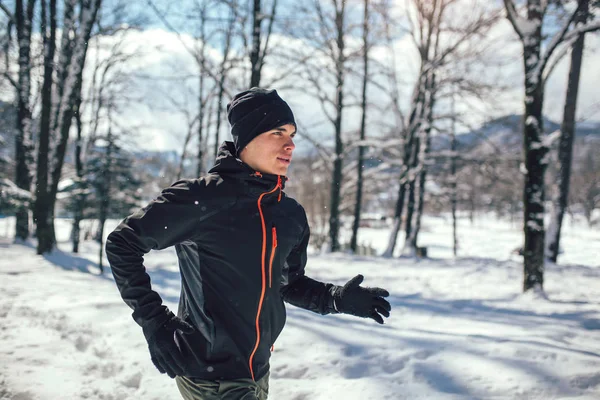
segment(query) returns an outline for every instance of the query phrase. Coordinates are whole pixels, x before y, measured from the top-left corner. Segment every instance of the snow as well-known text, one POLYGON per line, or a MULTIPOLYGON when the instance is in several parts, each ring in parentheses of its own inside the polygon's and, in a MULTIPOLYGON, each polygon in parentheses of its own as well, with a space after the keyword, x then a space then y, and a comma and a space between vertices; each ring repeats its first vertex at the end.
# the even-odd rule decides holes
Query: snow
POLYGON ((539 123, 536 117, 530 115, 526 118, 525 125, 539 126, 539 123))
POLYGON ((539 27, 542 22, 538 19, 532 19, 518 18, 515 22, 519 30, 525 37, 529 37, 533 35, 539 27))
MULTIPOLYGON (((486 217, 471 225, 466 218, 459 219, 458 232, 461 245, 458 259, 452 259, 452 219, 424 217, 419 245, 428 247, 430 259, 360 257, 343 254, 311 255, 307 273, 317 279, 341 285, 358 273, 365 274, 365 285, 386 287, 391 292, 392 314, 384 326, 349 316, 322 316, 289 306, 288 322, 273 351, 270 399, 485 399, 598 399, 600 395, 600 252, 597 245, 600 233, 566 219, 563 227, 562 254, 557 265, 549 264, 545 276, 545 292, 520 293, 522 278, 521 259, 511 252, 522 243, 522 226, 486 217)), ((98 245, 92 241, 82 242, 79 256, 69 253, 70 220, 57 219, 59 250, 47 256, 38 256, 31 244, 12 244, 13 218, 5 218, 0 220, 0 399, 179 399, 174 381, 158 373, 150 361, 142 331, 130 317, 131 311, 121 300, 110 273, 99 277, 96 265, 98 245)), ((145 260, 153 283, 169 307, 176 309, 180 284, 174 248, 151 253, 145 260)), ((358 243, 370 242, 379 252, 385 250, 390 229, 361 228, 358 243)), ((106 229, 108 233, 118 221, 109 221, 106 229)))

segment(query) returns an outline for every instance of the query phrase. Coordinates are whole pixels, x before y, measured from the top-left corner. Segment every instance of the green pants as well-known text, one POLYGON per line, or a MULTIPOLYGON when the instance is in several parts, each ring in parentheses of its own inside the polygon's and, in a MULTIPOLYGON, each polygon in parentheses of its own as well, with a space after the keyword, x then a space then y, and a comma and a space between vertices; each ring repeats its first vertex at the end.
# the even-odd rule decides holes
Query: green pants
POLYGON ((222 380, 200 380, 177 376, 175 379, 179 390, 184 400, 267 400, 269 372, 265 376, 256 382, 250 379, 222 380))

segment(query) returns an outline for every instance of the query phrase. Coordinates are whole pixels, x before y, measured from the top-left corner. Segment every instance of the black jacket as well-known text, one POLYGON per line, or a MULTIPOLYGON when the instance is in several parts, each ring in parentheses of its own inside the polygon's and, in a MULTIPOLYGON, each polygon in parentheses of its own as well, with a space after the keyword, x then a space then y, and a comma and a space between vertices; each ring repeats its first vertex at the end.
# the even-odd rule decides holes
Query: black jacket
POLYGON ((148 337, 166 321, 168 311, 157 293, 151 289, 150 280, 143 264, 143 255, 154 249, 162 249, 175 245, 178 257, 181 279, 181 292, 178 315, 196 328, 196 333, 176 336, 177 342, 186 360, 186 376, 205 379, 261 378, 268 372, 271 348, 285 324, 286 313, 283 301, 322 314, 334 312, 332 293, 333 285, 321 283, 305 276, 306 252, 309 239, 309 227, 304 209, 283 192, 286 177, 257 173, 235 157, 232 142, 225 142, 221 147, 216 164, 204 178, 183 180, 162 191, 161 195, 147 206, 125 219, 108 237, 106 251, 118 287, 125 302, 134 310, 133 317, 148 337))

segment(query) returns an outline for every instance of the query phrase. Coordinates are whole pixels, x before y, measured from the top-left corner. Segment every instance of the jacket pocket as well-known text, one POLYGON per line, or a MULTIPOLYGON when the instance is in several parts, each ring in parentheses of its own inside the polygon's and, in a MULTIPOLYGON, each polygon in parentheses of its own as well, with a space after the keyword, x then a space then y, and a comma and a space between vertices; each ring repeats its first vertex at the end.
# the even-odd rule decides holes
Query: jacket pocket
POLYGON ((185 312, 181 318, 195 329, 192 333, 184 333, 176 330, 175 339, 178 347, 185 362, 185 372, 191 372, 205 365, 207 361, 208 349, 208 344, 206 339, 202 333, 198 329, 187 312, 185 312))

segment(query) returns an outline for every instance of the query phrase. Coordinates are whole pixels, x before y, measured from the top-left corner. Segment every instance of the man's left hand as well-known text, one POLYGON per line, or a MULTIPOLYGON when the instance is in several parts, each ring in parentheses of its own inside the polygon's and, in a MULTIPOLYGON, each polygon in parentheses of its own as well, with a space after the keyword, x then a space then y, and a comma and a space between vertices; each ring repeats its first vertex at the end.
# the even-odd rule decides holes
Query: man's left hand
POLYGON ((360 287, 364 277, 359 274, 346 283, 343 287, 339 286, 334 287, 332 294, 333 294, 335 308, 340 312, 364 318, 371 318, 380 324, 384 323, 382 316, 389 317, 391 309, 391 304, 383 297, 388 297, 390 293, 386 290, 381 288, 360 287))

